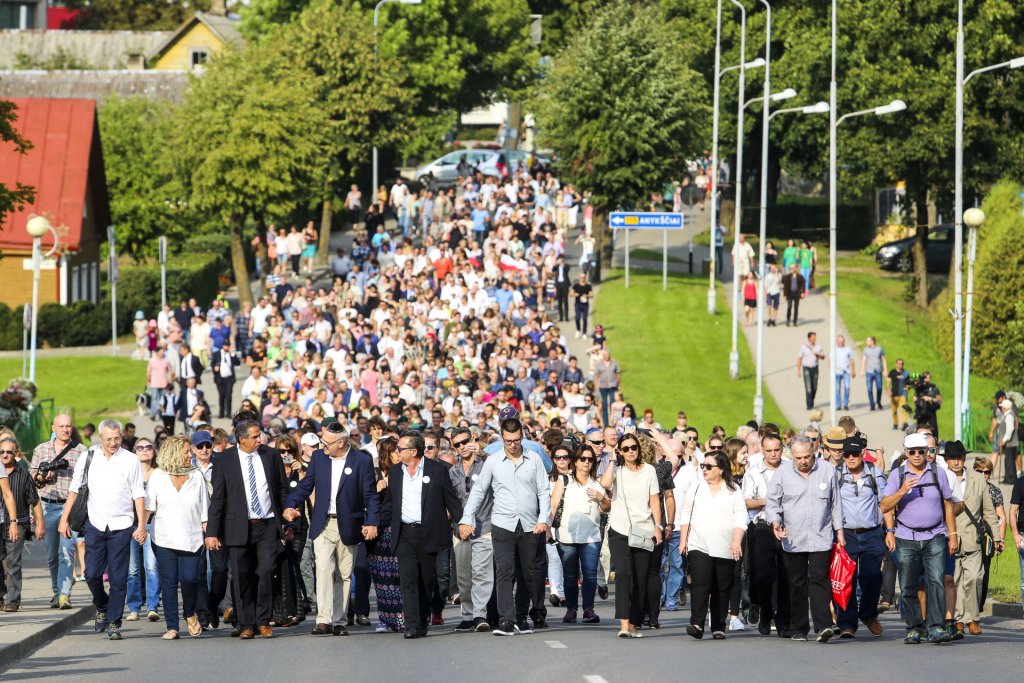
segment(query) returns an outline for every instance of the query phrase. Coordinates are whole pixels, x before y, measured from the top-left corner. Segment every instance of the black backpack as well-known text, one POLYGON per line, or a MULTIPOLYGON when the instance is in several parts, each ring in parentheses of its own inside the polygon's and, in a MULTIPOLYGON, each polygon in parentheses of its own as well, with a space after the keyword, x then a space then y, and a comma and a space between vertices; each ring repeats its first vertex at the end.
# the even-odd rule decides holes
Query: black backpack
MULTIPOLYGON (((930 469, 932 476, 932 481, 927 483, 918 483, 917 488, 922 488, 928 486, 934 486, 939 490, 941 498, 941 487, 938 480, 937 471, 938 467, 937 463, 933 462, 930 469)), ((906 477, 906 465, 903 464, 898 467, 899 487, 901 488, 906 477)), ((921 533, 930 532, 933 528, 928 529, 911 527, 903 525, 913 531, 921 533)), ((900 524, 894 508, 894 519, 897 525, 900 524)))
MULTIPOLYGON (((876 467, 869 463, 864 463, 865 471, 867 478, 867 485, 872 491, 877 499, 879 496, 879 490, 877 482, 878 471, 876 467)), ((848 479, 846 476, 849 473, 844 462, 838 471, 840 480, 839 484, 841 488, 844 484, 849 484, 855 487, 855 495, 859 495, 859 489, 856 485, 856 481, 852 477, 848 479)))

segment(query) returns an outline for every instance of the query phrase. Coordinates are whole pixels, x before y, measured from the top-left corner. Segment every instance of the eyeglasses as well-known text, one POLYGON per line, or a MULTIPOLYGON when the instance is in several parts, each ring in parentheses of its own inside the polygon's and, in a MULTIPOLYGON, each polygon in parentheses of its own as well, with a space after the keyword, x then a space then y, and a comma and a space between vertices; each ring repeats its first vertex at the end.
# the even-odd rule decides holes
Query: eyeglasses
POLYGON ((595 462, 597 460, 593 457, 585 456, 587 457, 579 457, 575 460, 578 462, 591 464, 595 462))
POLYGON ((437 446, 435 445, 431 445, 427 444, 426 446, 425 444, 425 450, 437 450, 437 446))
POLYGON ((194 446, 197 450, 205 450, 212 449, 212 444, 210 443, 205 443, 194 446))
POLYGON ((283 454, 293 454, 296 452, 294 449, 288 448, 278 448, 279 452, 283 454))
POLYGON ((453 448, 460 448, 465 446, 470 443, 473 439, 466 439, 456 442, 452 441, 453 448))
POLYGON ((0 450, 0 455, 16 455, 16 451, 12 450, 0 450))
POLYGON ((625 452, 635 452, 639 451, 639 446, 635 444, 631 445, 620 446, 620 451, 625 452))
POLYGON ((863 455, 860 453, 844 453, 842 458, 855 458, 860 457, 863 455))
POLYGON ((149 444, 151 445, 137 445, 135 450, 138 451, 150 451, 154 449, 153 445, 149 444))
POLYGON ((992 474, 992 470, 975 470, 976 472, 981 473, 985 475, 990 475, 992 474))
POLYGON ((929 449, 921 448, 909 448, 904 450, 907 455, 922 455, 927 453, 929 449))
POLYGON ((719 466, 716 464, 701 463, 700 468, 706 471, 708 471, 719 466))
POLYGON ((929 447, 926 451, 930 454, 936 454, 937 452, 937 448, 935 447, 929 447))
POLYGON ((521 443, 523 439, 521 438, 517 438, 519 439, 504 439, 504 442, 509 445, 521 443))
POLYGON ((567 455, 557 455, 552 457, 552 459, 556 461, 561 460, 568 460, 571 458, 567 455))

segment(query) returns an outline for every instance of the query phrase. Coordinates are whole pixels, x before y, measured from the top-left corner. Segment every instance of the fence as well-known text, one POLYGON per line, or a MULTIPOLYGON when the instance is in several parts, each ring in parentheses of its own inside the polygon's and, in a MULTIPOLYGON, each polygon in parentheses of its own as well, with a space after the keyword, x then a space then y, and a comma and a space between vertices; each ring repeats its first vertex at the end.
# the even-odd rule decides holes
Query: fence
POLYGON ((18 440, 22 453, 30 455, 37 445, 49 439, 52 424, 56 411, 54 399, 50 398, 35 402, 29 411, 25 413, 14 429, 15 435, 18 440))

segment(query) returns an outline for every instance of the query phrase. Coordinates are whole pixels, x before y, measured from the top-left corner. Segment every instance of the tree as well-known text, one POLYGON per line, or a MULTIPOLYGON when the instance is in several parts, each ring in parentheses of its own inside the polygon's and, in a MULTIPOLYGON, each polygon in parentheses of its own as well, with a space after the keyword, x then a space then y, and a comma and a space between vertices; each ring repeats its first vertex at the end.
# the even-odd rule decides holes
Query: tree
POLYGON ((175 29, 196 11, 207 11, 211 4, 210 0, 163 0, 156 2, 152 0, 70 0, 66 5, 80 10, 75 21, 76 27, 80 29, 105 30, 166 30, 175 29))
MULTIPOLYGON (((32 144, 21 136, 14 128, 13 123, 17 117, 17 107, 13 102, 0 99, 0 144, 11 145, 19 154, 25 154, 32 148, 32 144)), ((1 226, 7 213, 17 210, 21 206, 35 200, 35 189, 19 182, 11 189, 0 182, 0 224, 1 226)))
MULTIPOLYGON (((569 42, 542 83, 533 106, 541 126, 540 142, 553 148, 560 160, 560 172, 566 181, 591 191, 595 215, 616 207, 631 208, 642 205, 652 191, 660 191, 707 142, 709 113, 703 78, 689 65, 690 48, 663 20, 656 7, 638 6, 619 0, 596 12, 586 26, 569 42)), ((601 228, 596 237, 606 266, 611 261, 611 244, 601 228)))
POLYGON ((176 114, 173 163, 190 203, 198 210, 217 216, 231 237, 231 257, 241 302, 252 302, 244 249, 243 228, 247 219, 261 220, 286 216, 302 202, 317 194, 322 182, 322 155, 327 118, 311 94, 315 88, 314 76, 305 69, 289 61, 289 54, 272 42, 240 53, 227 53, 213 60, 202 78, 193 78, 190 91, 176 114))

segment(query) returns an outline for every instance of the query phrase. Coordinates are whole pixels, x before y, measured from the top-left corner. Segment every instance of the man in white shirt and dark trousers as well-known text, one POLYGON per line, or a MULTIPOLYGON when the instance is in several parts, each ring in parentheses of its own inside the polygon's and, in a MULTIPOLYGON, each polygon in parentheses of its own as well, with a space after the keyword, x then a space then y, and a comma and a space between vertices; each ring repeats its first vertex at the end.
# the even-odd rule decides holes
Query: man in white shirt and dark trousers
POLYGON ((122 427, 117 420, 105 420, 98 425, 101 444, 78 458, 59 527, 59 533, 65 538, 72 537, 68 519, 83 483, 88 487, 88 518, 84 527, 86 563, 86 581, 91 591, 96 609, 95 630, 99 632, 105 629, 110 640, 121 640, 120 628, 126 597, 131 541, 144 542, 146 537, 144 504, 145 494, 140 464, 137 456, 121 447, 122 427), (109 575, 110 590, 109 596, 104 586, 104 571, 109 575))

